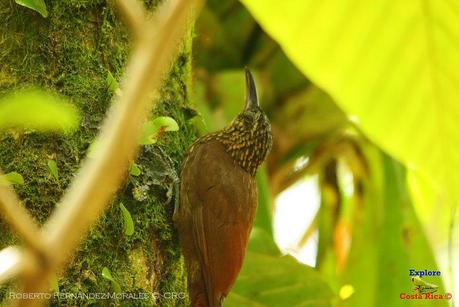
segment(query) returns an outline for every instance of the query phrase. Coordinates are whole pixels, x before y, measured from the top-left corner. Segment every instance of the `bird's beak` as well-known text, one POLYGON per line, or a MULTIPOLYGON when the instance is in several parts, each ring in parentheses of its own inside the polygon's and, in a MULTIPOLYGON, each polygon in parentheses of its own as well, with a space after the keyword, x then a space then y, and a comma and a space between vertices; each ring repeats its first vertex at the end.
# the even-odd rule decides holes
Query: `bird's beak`
POLYGON ((245 68, 246 88, 246 101, 245 110, 252 108, 259 107, 259 104, 257 95, 256 86, 252 75, 250 71, 246 66, 245 68))

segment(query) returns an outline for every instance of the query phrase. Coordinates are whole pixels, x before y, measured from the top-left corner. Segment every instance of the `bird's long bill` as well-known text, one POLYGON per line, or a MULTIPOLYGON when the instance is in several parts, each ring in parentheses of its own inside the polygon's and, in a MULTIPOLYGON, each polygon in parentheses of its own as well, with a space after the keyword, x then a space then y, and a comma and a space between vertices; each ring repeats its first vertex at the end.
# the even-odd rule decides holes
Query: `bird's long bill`
POLYGON ((246 102, 245 109, 253 108, 259 106, 259 104, 257 94, 256 87, 252 74, 248 68, 246 66, 245 70, 246 84, 246 102))

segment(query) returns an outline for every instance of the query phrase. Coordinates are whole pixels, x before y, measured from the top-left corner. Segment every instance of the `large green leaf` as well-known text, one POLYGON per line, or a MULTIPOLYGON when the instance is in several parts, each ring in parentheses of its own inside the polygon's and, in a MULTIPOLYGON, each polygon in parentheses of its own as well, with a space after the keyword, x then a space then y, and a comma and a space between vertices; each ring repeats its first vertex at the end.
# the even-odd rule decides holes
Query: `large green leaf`
POLYGON ((373 141, 410 167, 416 167, 424 174, 434 178, 438 186, 445 186, 451 195, 458 197, 459 176, 449 176, 450 170, 459 170, 459 4, 452 0, 376 0, 372 1, 342 0, 296 0, 286 1, 264 0, 241 0, 262 26, 282 47, 288 56, 304 74, 329 93, 345 111, 373 141))
POLYGON ((288 306, 330 306, 330 301, 333 295, 328 286, 314 269, 300 263, 291 256, 281 256, 270 236, 260 229, 255 228, 252 233, 248 249, 242 270, 234 287, 224 304, 225 307, 240 306, 271 306, 275 307, 288 306))
POLYGON ((37 89, 27 89, 23 90, 19 90, 8 95, 0 98, 0 129, 9 128, 17 128, 34 129, 44 131, 70 132, 74 130, 78 127, 80 116, 78 111, 74 106, 67 103, 62 98, 37 89))

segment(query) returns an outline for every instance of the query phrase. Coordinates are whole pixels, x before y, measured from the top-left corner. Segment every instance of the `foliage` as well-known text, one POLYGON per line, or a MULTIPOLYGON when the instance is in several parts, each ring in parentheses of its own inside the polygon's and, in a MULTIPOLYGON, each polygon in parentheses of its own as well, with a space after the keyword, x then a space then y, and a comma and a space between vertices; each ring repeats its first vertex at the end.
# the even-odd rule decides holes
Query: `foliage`
POLYGON ((165 116, 161 116, 146 122, 144 125, 140 143, 144 145, 155 144, 164 132, 173 131, 178 131, 179 127, 177 123, 173 118, 165 116))
POLYGON ((1 176, 0 177, 0 184, 5 185, 6 185, 13 184, 11 185, 17 184, 22 185, 24 184, 24 180, 22 175, 14 171, 12 172, 10 172, 1 176))
POLYGON ((457 102, 459 98, 457 87, 459 64, 459 49, 453 47, 459 43, 459 20, 456 15, 458 6, 450 1, 420 1, 406 3, 402 1, 385 1, 355 3, 337 0, 318 5, 316 1, 302 1, 286 2, 251 0, 242 0, 266 31, 276 39, 296 66, 319 86, 324 88, 372 141, 410 167, 418 169, 423 175, 431 178, 446 196, 458 199, 459 176, 449 176, 449 170, 459 168, 459 154, 456 149, 459 134, 457 102), (426 158, 426 148, 430 152, 426 158))
POLYGON ((46 18, 48 15, 48 13, 46 5, 44 1, 45 0, 15 0, 16 3, 23 6, 27 7, 39 13, 44 17, 46 18))
POLYGON ((119 203, 119 206, 123 217, 124 225, 124 234, 127 236, 132 236, 134 232, 134 223, 132 217, 130 213, 123 204, 124 203, 119 203))
POLYGON ((59 174, 57 164, 55 160, 48 159, 48 163, 47 163, 49 170, 53 177, 57 180, 59 180, 59 174))
POLYGON ((225 303, 225 306, 295 306, 299 305, 330 306, 330 300, 334 297, 328 286, 314 269, 303 265, 299 263, 291 256, 281 256, 270 236, 261 229, 254 228, 252 232, 247 253, 242 270, 238 278, 237 282, 225 303))
POLYGON ((14 128, 33 129, 45 131, 71 132, 77 128, 79 121, 79 112, 75 107, 67 103, 61 98, 55 95, 52 95, 36 89, 29 89, 14 92, 0 99, 0 128, 14 128))
MULTIPOLYGON (((414 211, 407 187, 404 167, 372 146, 365 146, 364 151, 369 165, 371 176, 363 182, 364 193, 361 199, 354 197, 352 214, 349 218, 352 229, 348 229, 352 234, 352 244, 343 269, 338 268, 330 261, 324 263, 320 270, 330 272, 334 271, 329 266, 336 268, 339 274, 333 276, 328 275, 331 280, 336 280, 335 286, 338 290, 345 285, 352 285, 356 293, 343 302, 342 306, 363 306, 367 305, 376 306, 418 306, 419 302, 400 300, 400 292, 412 293, 411 279, 408 273, 411 268, 435 268, 436 265, 432 250, 428 243, 414 211)), ((437 306, 447 306, 447 301, 438 301, 430 304, 437 306)), ((441 278, 434 281, 441 282, 441 278)), ((441 291, 445 292, 443 285, 441 291)))
POLYGON ((141 173, 141 171, 138 165, 137 164, 132 162, 130 165, 129 169, 129 173, 133 176, 137 176, 136 177, 140 175, 141 173))
POLYGON ((104 267, 102 270, 101 275, 103 278, 110 281, 112 285, 113 291, 117 293, 121 293, 121 288, 119 284, 115 278, 112 275, 110 271, 107 267, 104 267))
MULTIPOLYGON (((283 2, 242 0, 248 11, 232 0, 222 2, 214 0, 210 2, 198 21, 194 52, 197 56, 196 103, 209 131, 221 128, 233 118, 242 107, 244 94, 242 67, 247 65, 254 71, 262 105, 272 123, 274 134, 274 146, 264 169, 257 175, 260 203, 256 224, 269 232, 273 207, 269 200, 306 176, 319 175, 321 202, 318 214, 292 253, 299 253, 316 229, 319 233, 316 270, 337 296, 330 304, 337 306, 400 306, 420 303, 400 300, 400 292, 413 293, 408 270, 413 267, 433 269, 438 267, 433 254, 437 242, 426 240, 425 221, 433 222, 427 234, 430 239, 446 231, 451 217, 448 210, 438 206, 437 193, 429 184, 436 181, 436 188, 444 186, 441 206, 450 205, 446 198, 454 196, 456 183, 445 176, 447 170, 457 164, 455 155, 458 126, 454 120, 456 93, 453 84, 455 73, 446 63, 454 55, 453 66, 457 64, 457 49, 452 49, 453 34, 458 29, 452 13, 454 5, 427 1, 423 4, 385 1, 354 3, 347 1, 289 1, 283 2), (446 139, 451 141, 448 150, 443 150, 446 139), (449 30, 444 33, 438 30, 444 25, 449 30), (444 120, 439 132, 436 125, 444 120), (423 176, 414 175, 413 167, 423 176)), ((278 302, 291 298, 280 290, 270 300, 260 301, 260 293, 264 293, 263 283, 245 283, 252 277, 244 270, 226 303, 260 306, 281 306, 278 302)), ((422 301, 423 305, 446 305, 445 301, 422 301)), ((440 293, 449 289, 437 279, 431 281, 440 285, 440 293)), ((246 262, 256 268, 248 252, 246 262)))

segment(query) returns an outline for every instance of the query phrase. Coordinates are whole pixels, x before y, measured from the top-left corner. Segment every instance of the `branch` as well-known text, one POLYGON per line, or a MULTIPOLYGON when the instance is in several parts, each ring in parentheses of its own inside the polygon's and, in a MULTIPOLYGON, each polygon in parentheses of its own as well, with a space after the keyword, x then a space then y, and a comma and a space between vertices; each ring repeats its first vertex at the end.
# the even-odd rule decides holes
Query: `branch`
POLYGON ((130 29, 133 34, 135 35, 136 39, 140 39, 141 35, 144 31, 145 22, 146 20, 145 11, 142 6, 140 2, 133 0, 126 0, 124 1, 117 1, 116 3, 120 12, 123 16, 127 25, 130 29))
MULTIPOLYGON (((0 183, 0 210, 8 223, 17 233, 27 246, 38 252, 45 254, 44 243, 40 233, 39 228, 25 207, 21 203, 16 193, 10 186, 0 183)), ((0 176, 4 175, 0 170, 0 176)), ((0 285, 1 283, 1 275, 0 277, 0 285)))
POLYGON ((9 279, 14 278, 20 275, 27 274, 32 274, 32 272, 36 272, 38 268, 35 255, 25 252, 14 246, 10 246, 0 251, 0 284, 6 283, 9 279))

